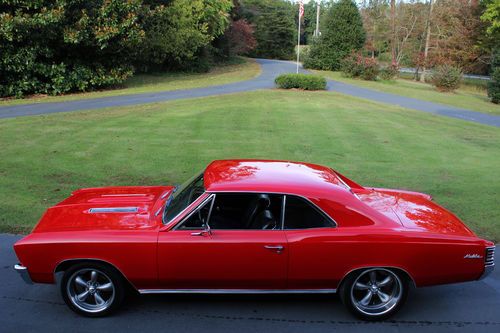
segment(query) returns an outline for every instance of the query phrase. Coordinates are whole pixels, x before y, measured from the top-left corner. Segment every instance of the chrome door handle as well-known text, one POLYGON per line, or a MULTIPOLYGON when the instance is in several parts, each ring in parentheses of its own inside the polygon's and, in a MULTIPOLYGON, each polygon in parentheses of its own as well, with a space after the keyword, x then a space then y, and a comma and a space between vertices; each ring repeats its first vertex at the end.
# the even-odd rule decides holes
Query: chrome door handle
POLYGON ((267 249, 271 250, 275 250, 277 253, 281 253, 283 251, 284 247, 285 246, 279 245, 265 245, 264 247, 267 249))

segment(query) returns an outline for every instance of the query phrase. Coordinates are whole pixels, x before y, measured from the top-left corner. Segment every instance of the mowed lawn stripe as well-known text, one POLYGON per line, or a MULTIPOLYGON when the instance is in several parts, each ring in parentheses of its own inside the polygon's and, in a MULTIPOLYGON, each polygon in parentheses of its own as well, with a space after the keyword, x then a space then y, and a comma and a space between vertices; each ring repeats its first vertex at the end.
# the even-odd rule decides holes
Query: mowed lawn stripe
POLYGON ((500 167, 500 129, 368 101, 330 92, 311 92, 266 90, 246 93, 127 107, 0 120, 0 231, 27 231, 35 224, 44 210, 80 187, 120 185, 147 185, 180 183, 215 158, 262 158, 306 161, 329 165, 364 185, 414 190, 432 194, 437 202, 452 210, 480 235, 498 241, 500 237, 500 220, 498 171, 500 167))

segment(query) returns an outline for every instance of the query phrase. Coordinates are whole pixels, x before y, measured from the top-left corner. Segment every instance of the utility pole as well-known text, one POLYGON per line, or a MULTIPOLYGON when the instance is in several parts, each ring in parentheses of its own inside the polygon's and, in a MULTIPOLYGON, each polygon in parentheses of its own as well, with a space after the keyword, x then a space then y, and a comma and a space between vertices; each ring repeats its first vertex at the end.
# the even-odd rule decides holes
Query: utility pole
POLYGON ((420 75, 420 80, 421 82, 425 82, 425 78, 426 64, 428 57, 428 53, 430 41, 431 31, 431 19, 433 8, 433 0, 430 0, 428 17, 427 18, 426 31, 426 35, 424 51, 424 62, 421 77, 420 75))
POLYGON ((318 0, 317 4, 316 21, 316 28, 314 34, 315 37, 319 37, 319 26, 320 10, 320 4, 318 0))

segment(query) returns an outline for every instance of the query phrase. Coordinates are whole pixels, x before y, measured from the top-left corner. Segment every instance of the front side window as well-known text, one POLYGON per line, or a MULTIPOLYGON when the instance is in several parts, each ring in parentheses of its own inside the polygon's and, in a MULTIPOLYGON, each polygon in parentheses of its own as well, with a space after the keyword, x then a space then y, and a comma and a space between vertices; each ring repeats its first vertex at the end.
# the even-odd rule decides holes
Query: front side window
POLYGON ((276 194, 254 193, 217 193, 190 214, 176 229, 182 230, 205 229, 209 225, 211 230, 276 230, 281 229, 282 206, 283 196, 276 194))
POLYGON ((275 194, 255 193, 217 193, 210 218, 209 224, 212 229, 241 230, 276 230, 281 228, 282 195, 275 194))
POLYGON ((295 196, 287 195, 286 197, 284 225, 285 229, 299 229, 314 228, 335 227, 334 223, 327 216, 305 199, 295 196))
POLYGON ((164 216, 163 220, 165 224, 171 222, 173 218, 174 218, 199 197, 203 194, 205 190, 204 188, 203 173, 201 173, 193 177, 189 180, 175 189, 175 192, 171 195, 166 204, 164 212, 164 216))
POLYGON ((202 230, 207 228, 207 224, 209 220, 210 211, 212 206, 213 197, 201 204, 201 206, 194 210, 181 224, 177 229, 180 230, 202 230))

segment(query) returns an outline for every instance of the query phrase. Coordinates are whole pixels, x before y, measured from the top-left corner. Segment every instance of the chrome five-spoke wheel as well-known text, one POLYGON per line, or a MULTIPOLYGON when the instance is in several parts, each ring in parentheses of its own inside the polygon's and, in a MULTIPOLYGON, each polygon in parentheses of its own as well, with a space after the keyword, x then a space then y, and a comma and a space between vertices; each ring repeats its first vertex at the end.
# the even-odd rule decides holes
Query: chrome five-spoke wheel
POLYGON ((406 298, 407 292, 407 282, 404 277, 399 275, 395 271, 383 268, 372 268, 359 271, 348 278, 343 289, 343 299, 346 304, 355 314, 364 319, 369 320, 378 320, 387 318, 398 310, 406 298))
POLYGON ((84 311, 93 312, 99 312, 108 308, 112 303, 115 296, 115 288, 112 282, 108 276, 102 272, 96 269, 81 269, 72 275, 67 286, 68 290, 67 291, 73 304, 84 311))
POLYGON ((80 266, 67 271, 63 279, 62 288, 63 296, 67 304, 76 312, 90 316, 97 316, 102 315, 108 312, 121 301, 123 294, 123 290, 121 284, 120 279, 114 271, 100 265, 80 266))

